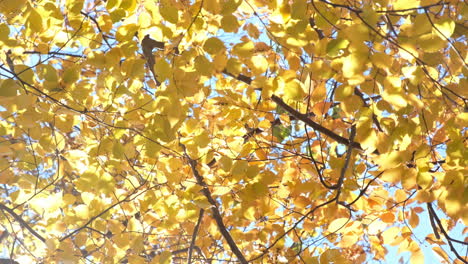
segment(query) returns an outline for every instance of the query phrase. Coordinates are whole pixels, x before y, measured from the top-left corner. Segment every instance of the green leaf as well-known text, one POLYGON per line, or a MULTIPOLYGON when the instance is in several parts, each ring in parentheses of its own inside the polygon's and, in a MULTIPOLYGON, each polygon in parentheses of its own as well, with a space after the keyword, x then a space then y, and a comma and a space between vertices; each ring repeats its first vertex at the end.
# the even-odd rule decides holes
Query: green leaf
POLYGON ((278 141, 283 141, 286 137, 290 136, 291 132, 291 126, 286 127, 282 125, 277 125, 279 126, 275 126, 272 128, 273 136, 277 137, 280 140, 278 141))

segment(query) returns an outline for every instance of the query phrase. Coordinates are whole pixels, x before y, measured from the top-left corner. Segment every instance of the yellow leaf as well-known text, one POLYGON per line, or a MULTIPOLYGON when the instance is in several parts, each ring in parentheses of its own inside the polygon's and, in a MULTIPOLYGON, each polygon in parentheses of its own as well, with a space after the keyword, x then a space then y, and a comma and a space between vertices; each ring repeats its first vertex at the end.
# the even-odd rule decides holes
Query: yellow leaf
POLYGON ((207 0, 203 1, 203 8, 209 12, 213 14, 217 14, 220 13, 221 9, 220 1, 218 0, 207 0))
POLYGON ((345 264, 350 263, 349 261, 345 259, 342 253, 337 249, 329 249, 320 255, 320 263, 336 263, 345 264))
MULTIPOLYGON (((8 41, 10 32, 8 25, 2 23, 1 25, 0 23, 0 41, 4 42, 8 41)), ((1 9, 1 3, 0 5, 0 11, 1 9)), ((5 2, 7 1, 2 1, 5 2)))
POLYGON ((230 14, 223 16, 223 18, 221 20, 221 25, 222 29, 226 32, 237 32, 239 27, 239 19, 233 15, 231 14, 230 14))
POLYGON ((126 41, 130 41, 134 36, 138 29, 138 26, 132 23, 133 24, 129 24, 120 26, 117 30, 116 37, 117 41, 122 42, 126 41))
POLYGON ((420 0, 398 0, 393 3, 393 8, 394 10, 409 9, 415 8, 419 7, 420 3, 420 0))
POLYGON ((34 33, 39 33, 42 31, 43 25, 43 20, 37 9, 31 6, 28 8, 30 12, 26 23, 27 27, 31 29, 34 33))
POLYGON ((311 200, 301 195, 301 196, 296 197, 293 202, 297 207, 303 209, 301 208, 306 208, 308 206, 312 204, 311 200))
POLYGON ((27 0, 4 0, 0 2, 0 11, 2 14, 9 15, 13 15, 10 13, 14 13, 19 12, 22 7, 23 7, 27 0))
POLYGON ((403 172, 402 170, 401 181, 402 185, 404 189, 409 190, 414 189, 417 183, 417 172, 415 168, 404 168, 403 172))
POLYGON ((121 8, 127 10, 127 11, 132 12, 136 7, 136 0, 125 0, 121 2, 120 7, 121 8))
POLYGON ((17 82, 11 79, 3 79, 5 80, 0 80, 0 96, 7 97, 11 97, 16 96, 18 91, 20 88, 20 87, 17 83, 17 82))
POLYGON ((251 60, 252 70, 254 75, 258 75, 263 73, 267 70, 268 66, 268 62, 266 58, 264 56, 258 55, 256 55, 251 58, 251 60))
POLYGON ((364 63, 367 57, 367 53, 366 55, 359 53, 355 52, 345 57, 343 61, 343 65, 342 68, 343 72, 343 76, 346 78, 352 78, 357 75, 361 75, 363 69, 364 63))
POLYGON ((287 82, 284 88, 284 95, 286 99, 297 101, 302 101, 306 94, 304 90, 304 84, 295 78, 293 81, 287 82))
POLYGON ((437 34, 440 38, 445 40, 446 38, 450 38, 453 33, 455 29, 455 22, 452 20, 448 18, 443 18, 445 19, 438 20, 438 21, 434 23, 433 33, 437 34))
POLYGON ((398 183, 404 175, 403 174, 403 170, 402 166, 398 166, 398 167, 393 168, 385 170, 385 171, 380 178, 381 180, 392 183, 398 183))
POLYGON ((63 81, 67 84, 71 84, 76 82, 80 77, 80 72, 81 68, 77 66, 74 66, 66 68, 63 74, 63 78, 62 76, 63 81))
POLYGON ((245 207, 243 211, 243 215, 247 220, 251 221, 255 221, 256 219, 255 215, 256 209, 255 207, 251 206, 249 206, 246 210, 245 207))
POLYGON ((400 56, 404 59, 409 61, 410 62, 414 62, 418 56, 418 52, 415 46, 411 44, 407 43, 399 45, 402 47, 399 50, 400 56))
POLYGON ((45 195, 41 197, 33 199, 30 204, 32 209, 39 213, 44 213, 48 214, 54 212, 58 209, 59 209, 63 202, 61 198, 63 197, 62 192, 57 192, 59 193, 53 193, 46 196, 45 195))
MULTIPOLYGON (((229 172, 231 170, 232 166, 232 159, 226 156, 222 156, 219 161, 219 165, 220 164, 222 169, 226 172, 229 172)), ((237 165, 237 162, 236 163, 237 165)))
POLYGON ((116 141, 113 145, 112 152, 113 156, 118 159, 124 158, 124 148, 122 144, 118 141, 116 141))
POLYGON ((327 229, 329 233, 340 233, 344 231, 345 230, 343 230, 345 226, 350 220, 349 218, 338 218, 336 219, 335 219, 329 224, 328 229, 327 229))
MULTIPOLYGON (((351 96, 353 95, 354 89, 352 86, 348 85, 342 85, 336 88, 335 95, 336 100, 341 101, 345 100, 351 96)), ((350 101, 352 100, 348 100, 348 104, 350 101)), ((358 104, 354 104, 352 105, 356 105, 358 104)), ((342 103, 345 104, 345 102, 342 103)), ((352 106, 351 108, 353 108, 352 106)))
POLYGON ((172 253, 169 251, 163 251, 159 256, 159 264, 170 264, 172 260, 172 253))
POLYGON ((160 5, 159 10, 162 17, 169 22, 173 24, 176 24, 178 21, 178 9, 172 5, 168 2, 163 1, 164 4, 160 5))
POLYGON ((372 55, 371 58, 372 63, 378 67, 384 70, 386 70, 390 68, 392 64, 392 58, 391 56, 381 52, 380 52, 372 55))
POLYGON ((195 59, 195 68, 197 71, 199 73, 206 76, 210 76, 212 73, 214 69, 213 64, 204 56, 197 56, 195 59))
POLYGON ((234 58, 229 58, 228 62, 227 60, 226 70, 230 73, 236 76, 242 72, 242 64, 238 59, 234 58))
POLYGON ((202 148, 206 147, 210 143, 210 139, 209 134, 207 131, 204 131, 197 136, 193 138, 195 145, 196 143, 198 147, 202 148))
MULTIPOLYGON (((369 40, 369 30, 368 26, 362 23, 358 24, 353 24, 345 29, 344 32, 350 42, 355 45, 359 45, 363 43, 365 41, 369 40)), ((366 56, 367 58, 367 53, 366 56)))
POLYGON ((307 7, 308 4, 306 0, 296 0, 292 3, 291 10, 291 18, 294 19, 298 19, 300 20, 305 18, 307 14, 308 6, 307 7))
POLYGON ((221 52, 225 50, 225 48, 224 44, 220 39, 213 37, 205 41, 205 43, 203 47, 205 51, 209 53, 210 55, 214 55, 221 52))
POLYGON ((212 206, 205 196, 201 196, 201 195, 194 199, 194 203, 200 208, 204 209, 208 209, 212 206))
POLYGON ((89 218, 89 211, 88 206, 84 204, 81 204, 74 207, 74 209, 75 213, 77 217, 84 220, 89 218))
POLYGON ((246 41, 248 42, 239 43, 235 45, 234 46, 232 49, 232 53, 237 56, 247 58, 251 57, 253 55, 255 46, 254 45, 252 41, 246 41))
POLYGON ((212 195, 217 196, 215 195, 219 196, 222 196, 230 192, 231 192, 231 188, 224 186, 217 186, 219 187, 214 187, 214 189, 212 193, 212 195))
POLYGON ((382 93, 382 98, 389 103, 397 110, 399 110, 407 106, 408 104, 406 98, 399 94, 393 94, 389 93, 386 91, 384 91, 383 95, 382 93))
POLYGON ((26 65, 20 64, 19 65, 15 65, 15 70, 21 79, 21 80, 30 84, 34 83, 35 78, 35 74, 31 67, 26 65))
POLYGON ((280 185, 280 186, 277 191, 277 196, 280 198, 285 199, 289 197, 290 191, 287 189, 289 188, 283 185, 280 185))
POLYGON ((157 76, 159 81, 162 82, 166 80, 166 79, 170 79, 172 74, 172 70, 171 67, 164 58, 158 58, 154 66, 154 70, 157 76))
POLYGON ((442 38, 438 37, 435 33, 428 33, 423 35, 422 35, 417 38, 416 43, 420 48, 424 50, 425 53, 423 57, 424 61, 430 65, 437 65, 439 64, 441 59, 442 59, 442 55, 436 56, 440 53, 435 52, 439 51, 445 47, 446 47, 447 43, 444 38, 442 38), (437 53, 435 54, 429 54, 431 53, 437 53))
POLYGON ((382 233, 383 243, 389 245, 390 245, 395 241, 397 237, 400 233, 400 228, 396 227, 392 227, 386 230, 382 233))
POLYGON ((420 248, 418 247, 419 248, 415 251, 412 251, 411 254, 410 260, 410 264, 416 264, 425 263, 425 259, 424 254, 420 248))
POLYGON ((289 18, 291 14, 291 7, 288 2, 289 1, 281 1, 282 3, 280 5, 279 11, 283 19, 283 21, 287 21, 289 18))
POLYGON ((440 257, 446 261, 446 263, 450 263, 451 261, 450 257, 447 254, 445 250, 440 247, 432 247, 432 250, 437 253, 440 257))

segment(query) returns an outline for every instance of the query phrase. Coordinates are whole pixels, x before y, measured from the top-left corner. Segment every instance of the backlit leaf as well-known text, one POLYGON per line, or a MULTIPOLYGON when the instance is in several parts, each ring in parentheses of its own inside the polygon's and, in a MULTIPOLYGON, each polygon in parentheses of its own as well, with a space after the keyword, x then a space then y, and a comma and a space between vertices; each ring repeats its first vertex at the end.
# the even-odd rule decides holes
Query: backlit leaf
POLYGON ((204 45, 204 49, 210 54, 213 55, 218 53, 224 50, 225 48, 223 42, 217 38, 214 37, 207 39, 204 45))

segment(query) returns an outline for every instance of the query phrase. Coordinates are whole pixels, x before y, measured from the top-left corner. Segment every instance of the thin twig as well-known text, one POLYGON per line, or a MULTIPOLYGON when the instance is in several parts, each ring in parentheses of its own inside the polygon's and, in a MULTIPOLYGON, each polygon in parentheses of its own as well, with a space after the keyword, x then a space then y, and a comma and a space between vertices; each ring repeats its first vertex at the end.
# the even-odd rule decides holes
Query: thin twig
POLYGON ((200 209, 198 220, 193 232, 192 238, 188 252, 188 256, 187 261, 188 264, 191 264, 192 260, 192 255, 195 244, 196 238, 199 231, 200 226, 203 218, 204 213, 204 209, 200 209))

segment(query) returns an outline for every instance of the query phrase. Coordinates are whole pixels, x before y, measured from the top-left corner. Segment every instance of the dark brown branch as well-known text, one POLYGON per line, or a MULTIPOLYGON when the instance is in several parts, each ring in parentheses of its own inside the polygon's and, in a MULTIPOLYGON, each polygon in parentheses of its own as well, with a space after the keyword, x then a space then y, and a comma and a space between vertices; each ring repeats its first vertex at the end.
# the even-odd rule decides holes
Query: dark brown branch
MULTIPOLYGON (((275 95, 272 95, 271 99, 289 113, 293 117, 304 122, 305 124, 322 133, 333 139, 339 143, 346 145, 349 145, 349 140, 343 137, 338 135, 332 131, 309 119, 309 115, 302 114, 297 111, 293 108, 286 104, 282 99, 275 95)), ((245 83, 250 85, 252 81, 250 77, 240 74, 236 76, 224 70, 223 73, 245 83)), ((352 142, 351 147, 356 149, 363 150, 358 142, 352 142)), ((378 154, 377 150, 373 152, 378 154)))
POLYGON ((188 264, 191 264, 192 260, 193 249, 194 249, 196 238, 199 231, 200 226, 203 218, 204 213, 204 209, 200 209, 200 211, 197 223, 194 229, 190 245, 188 252, 188 256, 187 261, 188 264))
POLYGON ((38 52, 40 51, 36 51, 32 50, 34 51, 24 51, 23 54, 32 54, 45 55, 49 55, 66 56, 80 58, 86 58, 87 56, 83 54, 82 55, 69 53, 61 52, 57 52, 51 51, 46 53, 38 52))
POLYGON ((443 226, 441 222, 434 209, 433 208, 431 203, 427 203, 428 208, 433 218, 437 224, 440 230, 446 239, 452 252, 456 255, 456 257, 462 261, 464 263, 468 263, 468 261, 467 261, 461 256, 459 254, 454 247, 452 242, 456 242, 467 245, 468 243, 458 240, 451 238, 446 231, 443 226))
POLYGON ((315 19, 311 17, 310 19, 309 17, 309 24, 314 31, 318 34, 319 39, 321 39, 325 38, 325 36, 322 30, 317 27, 316 28, 315 19))
MULTIPOLYGON (((361 98, 362 101, 365 107, 369 107, 369 103, 367 101, 371 99, 369 98, 364 98, 364 94, 361 92, 359 88, 355 87, 354 92, 354 94, 361 98)), ((376 115, 373 112, 372 117, 372 119, 377 128, 380 132, 383 132, 383 130, 381 127, 376 115)))
POLYGON ((19 263, 12 259, 0 258, 0 264, 19 264, 19 263))
POLYGON ((430 221, 432 229, 433 229, 435 237, 438 239, 440 239, 440 236, 438 231, 437 228, 434 218, 435 218, 433 210, 431 210, 432 208, 430 203, 425 204, 427 205, 429 216, 430 221))
POLYGON ((197 169, 197 161, 193 160, 186 154, 185 154, 194 175, 197 181, 198 185, 200 185, 203 189, 201 190, 204 195, 212 206, 211 207, 212 214, 215 221, 217 225, 219 230, 231 249, 234 254, 238 259, 240 263, 244 264, 248 263, 246 259, 234 241, 232 237, 224 224, 221 214, 219 210, 215 201, 211 195, 211 193, 204 179, 199 173, 197 169))
POLYGON ((339 197, 341 193, 341 188, 343 184, 346 172, 348 168, 351 159, 352 153, 353 148, 352 147, 353 142, 354 144, 354 140, 356 133, 356 129, 355 125, 352 125, 349 139, 349 143, 347 149, 347 153, 345 158, 345 162, 341 171, 339 180, 338 181, 336 185, 337 189, 336 200, 337 203, 339 203, 339 197))
POLYGON ((363 150, 359 143, 355 142, 350 143, 348 139, 341 136, 330 130, 311 120, 305 115, 297 111, 284 102, 282 99, 275 95, 272 95, 271 99, 279 106, 281 107, 297 119, 302 121, 309 126, 331 138, 339 143, 350 146, 351 148, 355 148, 361 150, 363 150))
POLYGON ((240 74, 236 76, 230 73, 225 69, 224 71, 223 69, 223 73, 238 80, 250 85, 252 81, 252 79, 250 77, 240 74))
MULTIPOLYGON (((171 252, 172 255, 176 255, 184 253, 189 251, 189 247, 181 249, 178 250, 172 251, 171 252)), ((193 248, 197 251, 199 255, 203 257, 205 259, 206 259, 201 250, 198 246, 194 246, 193 248)), ((175 258, 174 256, 173 258, 175 258)))
POLYGON ((1 203, 0 204, 0 210, 4 210, 5 211, 12 216, 13 216, 14 219, 20 223, 20 225, 27 229, 29 232, 40 240, 45 243, 46 239, 39 234, 20 216, 13 211, 13 210, 1 203))

